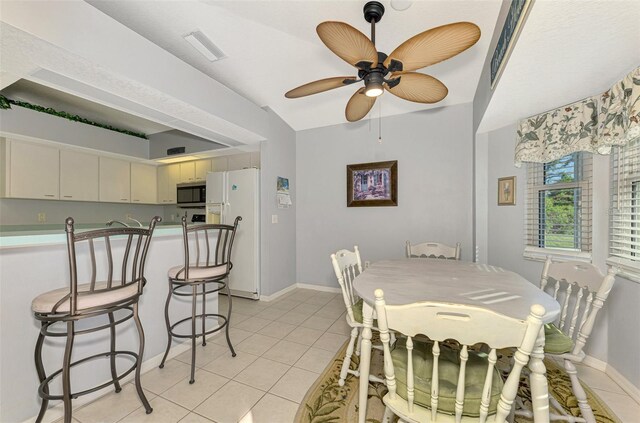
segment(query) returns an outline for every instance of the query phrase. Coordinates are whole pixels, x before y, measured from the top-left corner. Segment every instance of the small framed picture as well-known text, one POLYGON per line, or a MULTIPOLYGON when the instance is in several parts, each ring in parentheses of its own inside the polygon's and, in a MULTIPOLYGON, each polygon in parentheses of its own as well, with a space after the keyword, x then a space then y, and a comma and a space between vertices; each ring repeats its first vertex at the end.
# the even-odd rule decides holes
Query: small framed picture
POLYGON ((397 161, 389 161, 385 162, 365 163, 347 165, 347 207, 365 207, 388 206, 397 206, 397 161))
POLYGON ((499 206, 510 205, 515 205, 516 195, 516 179, 515 175, 510 177, 504 177, 498 179, 498 199, 497 203, 499 206))

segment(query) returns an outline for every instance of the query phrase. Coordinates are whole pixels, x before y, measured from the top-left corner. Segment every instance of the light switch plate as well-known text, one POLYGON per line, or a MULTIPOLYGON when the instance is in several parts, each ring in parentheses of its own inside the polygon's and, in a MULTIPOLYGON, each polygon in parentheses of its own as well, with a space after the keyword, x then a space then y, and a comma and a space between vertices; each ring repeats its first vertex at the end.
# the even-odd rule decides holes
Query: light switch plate
POLYGON ((279 215, 275 214, 271 216, 272 218, 272 222, 273 224, 277 224, 278 222, 278 216, 279 215))

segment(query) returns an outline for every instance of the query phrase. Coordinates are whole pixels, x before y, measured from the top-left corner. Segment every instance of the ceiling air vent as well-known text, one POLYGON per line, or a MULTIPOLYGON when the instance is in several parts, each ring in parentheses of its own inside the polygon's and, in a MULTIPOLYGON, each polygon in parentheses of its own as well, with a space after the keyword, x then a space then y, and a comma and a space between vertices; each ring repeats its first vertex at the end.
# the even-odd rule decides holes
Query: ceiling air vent
POLYGON ((170 155, 182 154, 185 153, 186 149, 183 145, 182 147, 176 147, 167 149, 167 153, 168 157, 170 155))
POLYGON ((192 45, 193 47, 210 61, 216 61, 226 57, 222 51, 218 47, 214 45, 212 41, 208 38, 200 31, 195 31, 184 36, 184 39, 192 45))

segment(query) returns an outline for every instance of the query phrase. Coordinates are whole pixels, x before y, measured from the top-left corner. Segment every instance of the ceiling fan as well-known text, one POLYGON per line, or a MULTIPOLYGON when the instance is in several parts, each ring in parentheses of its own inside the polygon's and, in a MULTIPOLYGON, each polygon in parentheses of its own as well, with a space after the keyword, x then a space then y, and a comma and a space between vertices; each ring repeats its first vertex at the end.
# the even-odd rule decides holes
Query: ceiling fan
POLYGON ((316 30, 323 43, 338 56, 358 69, 357 77, 345 76, 322 79, 302 85, 287 92, 285 98, 298 98, 322 92, 363 81, 365 86, 358 89, 348 102, 345 111, 346 119, 351 122, 364 118, 373 106, 377 97, 386 90, 400 98, 418 103, 435 103, 445 98, 448 93, 447 87, 439 80, 431 76, 413 71, 441 62, 450 58, 473 46, 481 36, 479 26, 469 22, 457 22, 430 29, 414 36, 400 45, 389 55, 377 51, 375 44, 375 24, 380 21, 385 11, 384 7, 379 1, 370 1, 365 4, 363 11, 365 20, 371 24, 371 39, 353 27, 343 22, 329 21, 319 24, 316 30))

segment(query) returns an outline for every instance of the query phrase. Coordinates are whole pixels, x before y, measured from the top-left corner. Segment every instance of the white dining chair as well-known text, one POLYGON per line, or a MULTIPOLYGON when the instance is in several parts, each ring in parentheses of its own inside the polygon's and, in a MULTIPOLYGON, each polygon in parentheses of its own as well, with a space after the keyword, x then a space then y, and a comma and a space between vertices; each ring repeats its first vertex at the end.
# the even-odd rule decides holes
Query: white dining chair
POLYGON ((411 244, 410 241, 406 241, 406 254, 407 258, 432 258, 445 259, 460 260, 461 252, 460 247, 460 243, 457 243, 455 247, 452 247, 444 244, 433 242, 427 242, 415 244, 411 244))
MULTIPOLYGON (((615 282, 616 268, 610 267, 606 275, 602 274, 599 269, 591 264, 576 261, 560 262, 554 262, 549 256, 544 265, 540 285, 541 289, 552 295, 561 305, 561 313, 555 323, 545 325, 545 354, 562 359, 564 363, 564 367, 570 378, 573 392, 577 399, 582 418, 589 423, 596 423, 593 412, 587 401, 585 392, 579 381, 575 364, 583 361, 585 357, 584 348, 591 333, 598 313, 603 306, 615 282)), ((562 415, 553 415, 552 418, 567 421, 584 421, 567 414, 561 406, 551 397, 551 404, 562 415)))
MULTIPOLYGON (((330 256, 335 274, 341 289, 347 313, 346 318, 348 325, 352 328, 348 345, 340 374, 339 385, 344 386, 345 380, 348 374, 352 374, 358 378, 360 375, 359 370, 354 370, 350 369, 351 358, 355 349, 356 355, 359 355, 363 324, 363 300, 358 297, 354 292, 353 287, 353 282, 356 276, 360 274, 363 270, 358 247, 354 245, 354 251, 350 251, 345 249, 340 250, 330 256)), ((370 381, 384 382, 382 379, 369 375, 370 381)), ((382 348, 374 345, 373 348, 382 348)), ((374 326, 373 330, 378 330, 374 326)))
POLYGON ((384 370, 388 393, 382 398, 386 407, 383 422, 390 422, 393 415, 399 416, 402 421, 417 422, 504 422, 511 413, 517 393, 522 368, 527 364, 540 330, 545 309, 540 305, 533 305, 526 320, 515 319, 480 307, 449 303, 425 302, 402 305, 389 305, 385 303, 384 292, 378 288, 375 292, 375 306, 384 354, 384 370), (498 358, 497 349, 515 347, 514 362, 505 381, 495 366, 498 358), (392 351, 390 345, 390 329, 407 336, 400 339, 392 351), (478 352, 472 347, 478 344, 485 345, 489 352, 478 352), (417 335, 426 335, 431 342, 414 341, 417 335), (460 349, 450 347, 452 339, 458 342, 460 349))

